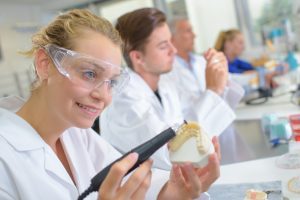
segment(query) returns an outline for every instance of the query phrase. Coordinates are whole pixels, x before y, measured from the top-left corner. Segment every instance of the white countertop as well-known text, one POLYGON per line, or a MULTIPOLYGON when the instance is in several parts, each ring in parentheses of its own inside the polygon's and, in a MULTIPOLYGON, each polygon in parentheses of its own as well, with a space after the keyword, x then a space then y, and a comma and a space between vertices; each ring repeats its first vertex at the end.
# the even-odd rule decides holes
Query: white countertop
POLYGON ((280 117, 287 117, 290 115, 295 114, 299 114, 300 112, 300 107, 290 102, 291 94, 286 94, 286 95, 275 97, 269 98, 267 102, 263 104, 257 105, 247 105, 243 103, 238 106, 235 111, 235 112, 237 116, 236 120, 260 120, 264 114, 275 113, 280 117))
POLYGON ((250 161, 232 164, 226 165, 221 167, 221 177, 217 180, 215 184, 228 184, 249 183, 253 183, 275 181, 282 181, 282 192, 284 196, 292 200, 300 199, 300 194, 292 193, 288 191, 287 186, 287 182, 292 178, 300 175, 300 169, 281 169, 276 166, 275 162, 278 157, 270 157, 272 158, 261 159, 250 161))
POLYGON ((232 164, 221 166, 221 177, 217 180, 216 184, 224 184, 247 183, 264 182, 282 180, 296 175, 300 175, 300 169, 288 169, 290 170, 278 168, 275 163, 276 157, 271 157, 273 158, 268 158, 249 161, 232 164))

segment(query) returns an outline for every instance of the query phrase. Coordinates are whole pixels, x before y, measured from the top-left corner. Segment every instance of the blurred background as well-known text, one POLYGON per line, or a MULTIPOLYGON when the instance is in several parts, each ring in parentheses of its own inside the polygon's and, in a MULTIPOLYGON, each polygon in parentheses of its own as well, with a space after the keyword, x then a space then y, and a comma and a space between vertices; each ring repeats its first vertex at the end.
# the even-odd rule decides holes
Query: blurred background
POLYGON ((0 97, 15 94, 23 97, 27 97, 29 93, 29 85, 33 78, 31 60, 20 55, 17 51, 27 50, 30 46, 30 39, 32 34, 36 32, 39 28, 51 21, 53 17, 63 11, 75 8, 86 8, 91 10, 95 13, 108 19, 113 23, 121 15, 126 12, 143 7, 156 7, 164 11, 170 20, 176 16, 186 16, 190 21, 197 36, 195 44, 195 52, 200 53, 213 46, 219 32, 226 29, 233 28, 239 28, 243 33, 246 40, 246 50, 242 57, 249 59, 254 59, 263 54, 269 54, 273 56, 284 56, 290 50, 297 52, 300 44, 298 39, 300 32, 300 1, 296 0, 212 0, 103 0, 0 0, 0 97), (266 40, 272 40, 272 47, 268 46, 266 40))

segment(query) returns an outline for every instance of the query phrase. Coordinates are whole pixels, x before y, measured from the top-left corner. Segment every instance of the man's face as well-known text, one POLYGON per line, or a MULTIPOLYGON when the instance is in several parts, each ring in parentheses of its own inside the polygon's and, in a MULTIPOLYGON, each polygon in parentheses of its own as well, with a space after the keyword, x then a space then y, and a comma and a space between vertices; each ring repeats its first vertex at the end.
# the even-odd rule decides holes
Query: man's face
POLYGON ((180 53, 180 51, 189 52, 193 51, 194 47, 194 43, 195 35, 192 28, 191 24, 186 20, 181 20, 176 23, 176 25, 175 32, 172 38, 174 45, 177 49, 180 53))
POLYGON ((149 38, 142 53, 142 59, 144 71, 146 71, 153 74, 158 75, 168 72, 172 69, 173 60, 176 53, 177 52, 171 41, 171 34, 168 25, 165 23, 160 26, 154 29, 149 38))

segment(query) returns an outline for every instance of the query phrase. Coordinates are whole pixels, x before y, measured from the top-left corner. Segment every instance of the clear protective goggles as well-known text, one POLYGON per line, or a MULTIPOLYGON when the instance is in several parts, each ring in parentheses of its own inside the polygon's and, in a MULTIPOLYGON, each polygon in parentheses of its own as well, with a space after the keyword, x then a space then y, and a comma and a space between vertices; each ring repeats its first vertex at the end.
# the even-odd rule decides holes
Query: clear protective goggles
POLYGON ((120 67, 105 61, 86 55, 57 46, 53 44, 49 44, 43 47, 51 58, 54 64, 58 70, 61 74, 69 79, 75 84, 79 85, 87 89, 94 89, 103 85, 104 84, 115 93, 120 92, 123 88, 129 81, 129 76, 128 72, 120 67))

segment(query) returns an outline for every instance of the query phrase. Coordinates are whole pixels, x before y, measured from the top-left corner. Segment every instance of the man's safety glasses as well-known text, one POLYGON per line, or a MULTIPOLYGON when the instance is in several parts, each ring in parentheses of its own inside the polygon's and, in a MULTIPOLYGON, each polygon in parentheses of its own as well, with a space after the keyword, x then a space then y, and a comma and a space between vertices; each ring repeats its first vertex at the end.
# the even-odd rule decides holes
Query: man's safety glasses
POLYGON ((129 80, 129 75, 127 71, 118 66, 112 64, 108 62, 75 52, 52 44, 47 44, 44 48, 48 54, 51 58, 54 64, 58 70, 61 74, 69 79, 75 84, 79 85, 87 89, 93 89, 101 86, 104 84, 112 89, 113 93, 117 93, 121 91, 124 86, 126 85, 129 80))

